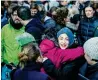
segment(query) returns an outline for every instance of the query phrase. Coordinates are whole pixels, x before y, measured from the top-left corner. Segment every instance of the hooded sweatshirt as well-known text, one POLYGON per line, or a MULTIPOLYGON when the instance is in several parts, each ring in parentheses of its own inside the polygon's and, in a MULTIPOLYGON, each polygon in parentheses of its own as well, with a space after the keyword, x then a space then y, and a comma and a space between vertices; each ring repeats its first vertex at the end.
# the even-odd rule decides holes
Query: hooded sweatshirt
POLYGON ((45 39, 41 42, 40 47, 40 49, 43 54, 41 54, 45 57, 49 58, 53 63, 56 67, 57 68, 59 68, 63 63, 75 60, 75 59, 84 55, 84 51, 82 47, 79 47, 71 49, 63 49, 56 47, 53 41, 46 39, 45 39))

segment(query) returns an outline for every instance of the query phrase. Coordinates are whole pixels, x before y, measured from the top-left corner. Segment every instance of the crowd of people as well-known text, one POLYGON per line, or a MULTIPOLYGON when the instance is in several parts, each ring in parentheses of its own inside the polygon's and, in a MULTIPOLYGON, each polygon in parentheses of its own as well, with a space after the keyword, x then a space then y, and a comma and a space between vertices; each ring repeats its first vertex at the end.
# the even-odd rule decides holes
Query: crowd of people
POLYGON ((38 0, 40 1, 34 0, 25 0, 19 1, 21 0, 13 1, 8 1, 4 0, 6 1, 1 1, 1 54, 1 80, 98 80, 98 1, 88 0, 78 0, 74 1, 70 0, 38 0))

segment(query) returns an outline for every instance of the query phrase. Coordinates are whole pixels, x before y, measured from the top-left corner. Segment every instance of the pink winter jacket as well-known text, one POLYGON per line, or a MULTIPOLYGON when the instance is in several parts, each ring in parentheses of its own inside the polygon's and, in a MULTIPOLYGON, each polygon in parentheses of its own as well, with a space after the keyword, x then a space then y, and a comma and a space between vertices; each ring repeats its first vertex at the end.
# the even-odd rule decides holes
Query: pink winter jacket
POLYGON ((56 67, 57 68, 59 68, 62 64, 63 63, 65 62, 74 60, 79 57, 84 55, 84 51, 82 47, 79 47, 71 49, 64 49, 64 50, 55 46, 54 42, 48 39, 45 39, 41 42, 40 47, 40 48, 43 54, 41 54, 45 57, 49 58, 53 63, 56 67))

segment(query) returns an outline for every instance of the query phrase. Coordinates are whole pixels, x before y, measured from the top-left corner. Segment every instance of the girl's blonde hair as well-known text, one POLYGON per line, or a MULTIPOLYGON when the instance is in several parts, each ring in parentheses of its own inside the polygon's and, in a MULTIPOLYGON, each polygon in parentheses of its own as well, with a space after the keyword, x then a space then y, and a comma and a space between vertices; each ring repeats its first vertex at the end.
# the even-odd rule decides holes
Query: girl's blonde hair
POLYGON ((38 57, 40 54, 40 53, 39 49, 37 45, 35 45, 31 42, 32 43, 29 43, 23 46, 22 49, 22 51, 23 52, 19 53, 18 57, 20 62, 19 66, 23 69, 27 62, 30 61, 35 62, 38 57))

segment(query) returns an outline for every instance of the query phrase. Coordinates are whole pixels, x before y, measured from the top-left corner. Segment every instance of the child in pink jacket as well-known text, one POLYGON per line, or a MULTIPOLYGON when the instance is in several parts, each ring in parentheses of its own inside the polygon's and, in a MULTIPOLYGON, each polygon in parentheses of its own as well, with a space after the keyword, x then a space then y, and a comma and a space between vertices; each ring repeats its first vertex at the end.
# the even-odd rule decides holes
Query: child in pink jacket
POLYGON ((74 42, 74 38, 73 34, 70 29, 69 29, 65 27, 66 28, 62 28, 59 32, 58 30, 57 35, 58 43, 59 47, 55 46, 54 42, 52 40, 46 39, 43 40, 40 45, 40 49, 43 54, 42 53, 43 57, 46 57, 52 61, 56 68, 60 68, 63 63, 68 62, 75 60, 75 59, 80 57, 84 55, 84 51, 82 47, 79 47, 70 49, 67 47, 70 47, 74 42))

